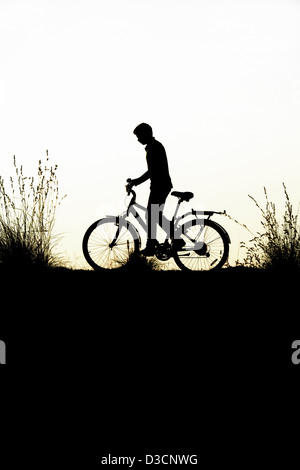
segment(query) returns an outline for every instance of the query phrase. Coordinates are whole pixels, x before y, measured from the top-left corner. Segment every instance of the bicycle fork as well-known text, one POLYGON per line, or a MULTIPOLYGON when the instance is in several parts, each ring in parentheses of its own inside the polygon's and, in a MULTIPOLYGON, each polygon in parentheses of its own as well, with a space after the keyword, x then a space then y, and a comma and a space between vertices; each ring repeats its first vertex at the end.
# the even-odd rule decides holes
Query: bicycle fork
POLYGON ((120 228, 118 223, 117 228, 117 229, 114 237, 111 243, 108 245, 111 250, 114 246, 115 246, 120 233, 120 228))
MULTIPOLYGON (((116 218, 116 222, 115 224, 117 228, 113 239, 109 245, 108 245, 110 249, 113 249, 116 245, 121 231, 123 227, 126 227, 124 223, 124 222, 120 224, 120 218, 118 215, 116 218)), ((127 249, 129 255, 130 252, 130 244, 129 240, 127 240, 123 242, 127 244, 127 249)), ((127 221, 127 228, 129 224, 127 221)))

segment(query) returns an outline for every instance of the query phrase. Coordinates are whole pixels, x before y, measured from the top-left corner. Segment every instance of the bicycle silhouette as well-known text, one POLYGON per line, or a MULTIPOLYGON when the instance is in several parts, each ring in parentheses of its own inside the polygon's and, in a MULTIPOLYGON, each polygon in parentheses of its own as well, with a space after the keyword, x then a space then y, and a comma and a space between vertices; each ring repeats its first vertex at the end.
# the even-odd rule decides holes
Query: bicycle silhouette
MULTIPOLYGON (((210 218, 215 214, 225 214, 226 212, 192 210, 179 217, 176 216, 183 201, 187 202, 194 197, 193 193, 173 191, 171 195, 179 199, 172 219, 168 220, 164 215, 160 213, 160 225, 166 233, 166 240, 155 247, 155 256, 161 261, 166 261, 173 257, 179 268, 188 271, 208 271, 214 269, 221 268, 228 259, 230 239, 225 229, 210 218)), ((141 245, 141 239, 138 231, 134 224, 129 221, 128 217, 132 215, 147 233, 147 226, 136 209, 141 209, 146 212, 146 208, 136 202, 136 192, 126 185, 127 194, 132 196, 126 211, 116 216, 107 216, 93 223, 85 233, 82 246, 84 256, 89 265, 96 270, 107 270, 118 269, 125 265, 131 256, 138 255, 141 245)))

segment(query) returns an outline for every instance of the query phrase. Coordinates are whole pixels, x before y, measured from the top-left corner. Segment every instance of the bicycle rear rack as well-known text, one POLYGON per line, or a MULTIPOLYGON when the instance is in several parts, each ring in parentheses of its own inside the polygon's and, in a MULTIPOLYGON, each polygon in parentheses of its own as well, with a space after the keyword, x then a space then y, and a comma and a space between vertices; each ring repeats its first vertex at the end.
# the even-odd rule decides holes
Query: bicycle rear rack
POLYGON ((201 213, 201 215, 205 215, 212 216, 214 214, 222 215, 226 215, 226 210, 222 211, 199 211, 192 209, 192 214, 196 216, 198 211, 198 213, 201 213))

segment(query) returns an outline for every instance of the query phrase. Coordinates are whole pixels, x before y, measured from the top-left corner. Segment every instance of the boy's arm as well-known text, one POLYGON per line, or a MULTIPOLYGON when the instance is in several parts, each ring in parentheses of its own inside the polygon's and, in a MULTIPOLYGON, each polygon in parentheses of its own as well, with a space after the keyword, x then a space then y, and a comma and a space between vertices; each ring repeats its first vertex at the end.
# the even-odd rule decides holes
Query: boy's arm
POLYGON ((149 171, 146 171, 143 175, 138 178, 134 179, 131 181, 131 185, 134 186, 139 185, 149 179, 150 177, 149 171))

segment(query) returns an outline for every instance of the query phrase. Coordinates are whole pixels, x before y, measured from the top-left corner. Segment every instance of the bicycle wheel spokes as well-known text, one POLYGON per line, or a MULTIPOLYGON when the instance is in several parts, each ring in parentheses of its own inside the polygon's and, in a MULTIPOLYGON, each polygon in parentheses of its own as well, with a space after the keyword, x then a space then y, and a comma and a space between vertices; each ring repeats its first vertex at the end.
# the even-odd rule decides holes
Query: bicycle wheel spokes
POLYGON ((89 264, 95 269, 99 268, 108 269, 116 269, 121 267, 126 264, 131 253, 138 249, 138 241, 133 230, 128 226, 120 226, 112 219, 103 219, 92 225, 87 232, 84 238, 83 245, 83 249, 85 257, 89 264))
POLYGON ((223 232, 219 229, 217 224, 215 224, 211 221, 205 219, 201 220, 193 221, 187 226, 186 231, 182 236, 186 244, 185 248, 181 251, 177 252, 174 257, 177 264, 183 269, 195 271, 206 271, 220 267, 224 264, 228 256, 229 245, 223 232))

